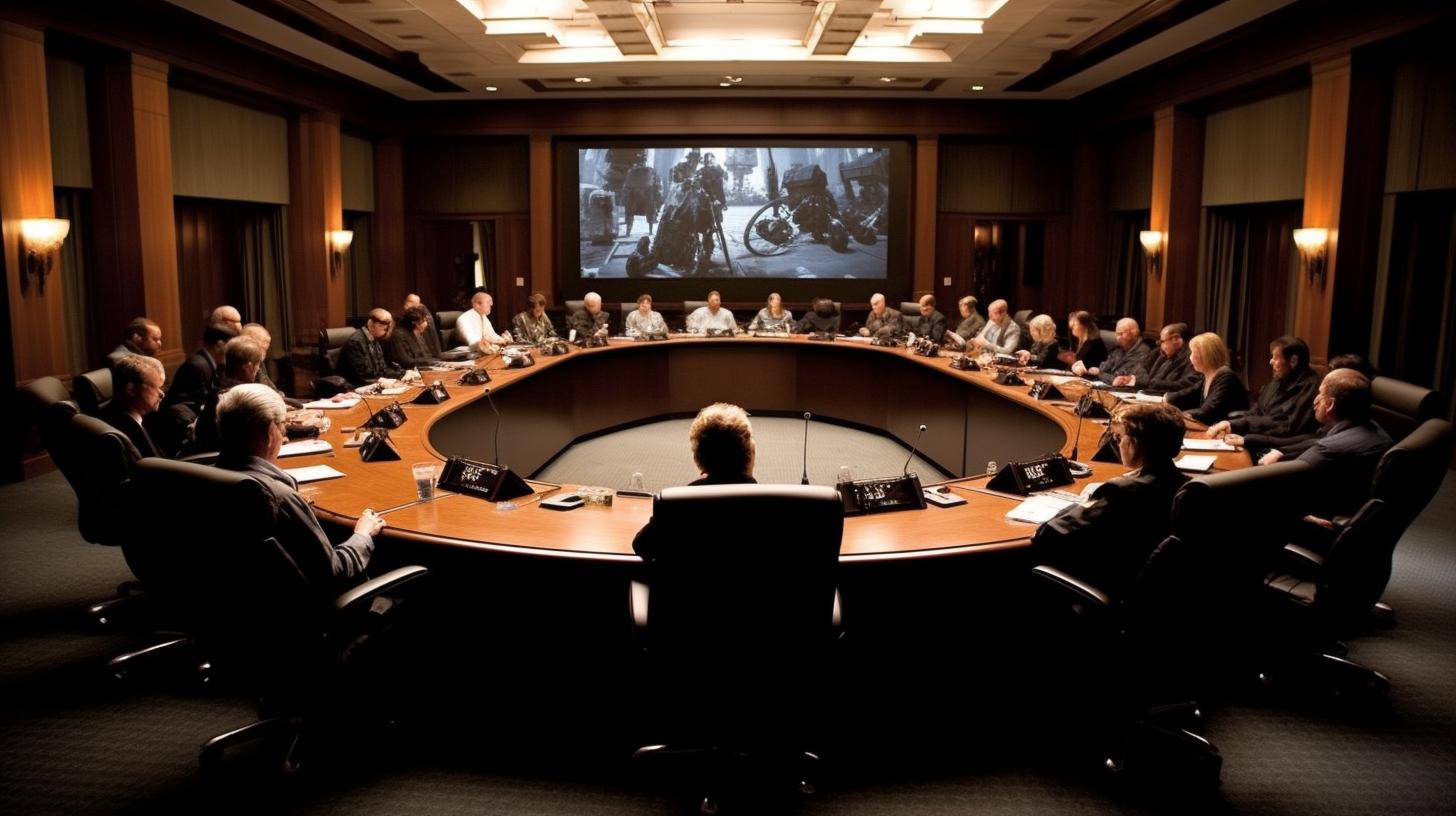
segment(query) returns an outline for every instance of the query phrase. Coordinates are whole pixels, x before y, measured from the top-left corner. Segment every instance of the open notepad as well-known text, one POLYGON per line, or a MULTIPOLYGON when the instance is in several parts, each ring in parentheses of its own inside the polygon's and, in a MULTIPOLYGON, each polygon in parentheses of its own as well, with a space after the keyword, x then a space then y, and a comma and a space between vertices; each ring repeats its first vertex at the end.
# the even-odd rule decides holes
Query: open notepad
POLYGON ((300 484, 343 477, 347 474, 326 465, 317 465, 313 466, 284 469, 291 476, 300 484))
POLYGON ((1175 460, 1175 465, 1182 470, 1192 472, 1206 472, 1211 469, 1217 458, 1211 455, 1195 455, 1187 454, 1175 460))

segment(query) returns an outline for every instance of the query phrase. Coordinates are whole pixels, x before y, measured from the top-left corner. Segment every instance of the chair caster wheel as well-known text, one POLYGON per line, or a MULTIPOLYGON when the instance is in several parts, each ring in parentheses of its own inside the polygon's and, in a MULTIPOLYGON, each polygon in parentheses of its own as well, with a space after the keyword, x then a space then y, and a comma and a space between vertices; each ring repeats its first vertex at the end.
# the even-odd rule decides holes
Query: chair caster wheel
POLYGON ((812 783, 806 780, 799 781, 798 790, 804 796, 813 796, 816 792, 816 788, 812 783))
POLYGON ((1124 768, 1123 764, 1116 759, 1111 757, 1104 759, 1103 766, 1104 770, 1111 774, 1119 774, 1124 768))

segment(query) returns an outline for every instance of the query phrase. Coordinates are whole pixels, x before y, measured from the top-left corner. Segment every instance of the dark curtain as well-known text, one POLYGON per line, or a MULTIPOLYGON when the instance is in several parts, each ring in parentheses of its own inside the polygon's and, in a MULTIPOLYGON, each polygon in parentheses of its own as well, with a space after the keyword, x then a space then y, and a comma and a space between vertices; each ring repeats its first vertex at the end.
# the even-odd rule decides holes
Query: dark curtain
MULTIPOLYGON (((1111 315, 1135 317, 1143 323, 1146 295, 1147 259, 1140 240, 1140 231, 1148 229, 1149 213, 1145 211, 1114 212, 1109 222, 1109 233, 1107 263, 1103 301, 1111 315)), ((1143 326, 1147 330, 1157 330, 1162 327, 1143 326)))
POLYGON ((241 307, 246 321, 262 323, 275 339, 268 354, 272 361, 287 357, 289 340, 293 336, 290 316, 292 312, 287 251, 285 210, 283 206, 238 204, 236 214, 236 230, 238 273, 241 277, 244 301, 241 307))
POLYGON ((348 253, 347 274, 348 306, 350 315, 364 315, 374 308, 378 307, 394 310, 403 302, 406 292, 381 293, 378 300, 373 291, 372 250, 372 215, 367 212, 344 211, 344 228, 353 231, 353 239, 348 253))
POLYGON ((179 261, 179 284, 185 349, 195 348, 211 310, 222 303, 238 306, 245 322, 257 322, 266 326, 275 339, 269 355, 275 360, 288 354, 291 310, 285 208, 279 205, 177 197, 174 204, 176 218, 179 261))
POLYGON ((70 372, 89 371, 120 340, 96 335, 92 330, 96 323, 96 312, 92 303, 89 260, 90 244, 90 191, 85 189, 54 188, 55 217, 70 220, 70 229, 59 254, 58 265, 52 272, 52 285, 58 282, 62 286, 68 348, 68 361, 70 372))
POLYGON ((479 254, 480 278, 478 284, 484 286, 493 293, 502 293, 495 295, 496 300, 500 300, 504 290, 498 277, 496 258, 496 221, 491 219, 473 222, 475 229, 475 252, 479 254))
POLYGON ((1230 348, 1231 364, 1252 390, 1260 387, 1272 377, 1265 361, 1269 342, 1291 331, 1294 282, 1298 269, 1298 255, 1292 240, 1293 230, 1301 225, 1302 202, 1276 202, 1272 203, 1209 208, 1205 214, 1205 296, 1200 300, 1201 312, 1194 323, 1194 332, 1211 331, 1219 334, 1230 348))
POLYGON ((1453 417, 1453 393, 1456 389, 1456 288, 1456 189, 1397 195, 1377 366, 1382 373, 1413 383, 1429 386, 1446 396, 1446 416, 1453 417))

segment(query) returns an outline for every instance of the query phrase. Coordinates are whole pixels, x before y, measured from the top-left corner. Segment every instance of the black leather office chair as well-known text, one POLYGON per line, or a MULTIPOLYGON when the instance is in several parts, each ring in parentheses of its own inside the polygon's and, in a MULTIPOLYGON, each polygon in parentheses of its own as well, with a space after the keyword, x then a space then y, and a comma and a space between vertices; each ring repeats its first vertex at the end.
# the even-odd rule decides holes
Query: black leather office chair
POLYGON ((1442 407, 1439 392, 1390 377, 1378 376, 1371 381, 1372 417, 1394 440, 1400 440, 1414 431, 1426 420, 1439 418, 1442 407))
POLYGON ((907 317, 920 318, 919 302, 915 302, 900 302, 899 306, 899 310, 903 317, 907 317))
POLYGON ((447 350, 461 345, 455 336, 455 328, 458 321, 463 312, 458 310, 440 311, 434 314, 435 326, 439 336, 439 345, 442 350, 447 350))
POLYGON ((1296 512, 1285 500, 1299 500, 1311 478, 1305 463, 1292 462, 1203 477, 1189 482, 1174 499, 1173 532, 1152 553, 1130 590, 1121 598, 1052 566, 1033 568, 1034 604, 1047 615, 1049 647, 1079 672, 1074 686, 1059 684, 1058 693, 1075 686, 1084 696, 1078 716, 1092 715, 1091 727, 1108 747, 1104 767, 1111 771, 1134 773, 1152 780, 1173 778, 1204 785, 1216 784, 1223 764, 1219 752, 1199 731, 1213 669, 1228 662, 1257 614, 1264 567, 1282 546, 1281 520, 1290 521, 1296 512), (1248 520, 1257 518, 1268 530, 1249 532, 1248 520))
POLYGON ((273 536, 274 514, 271 495, 261 483, 244 474, 183 462, 149 458, 139 461, 127 494, 134 513, 148 522, 134 528, 133 542, 152 592, 180 619, 219 672, 247 685, 259 698, 259 720, 207 740, 198 755, 205 768, 220 763, 225 748, 282 731, 290 737, 284 769, 296 769, 301 732, 309 719, 329 720, 336 714, 357 717, 357 709, 331 710, 334 705, 348 705, 351 679, 340 660, 341 650, 358 642, 359 634, 381 629, 399 609, 398 599, 428 573, 423 567, 403 567, 366 582, 330 600, 324 600, 273 536))
POLYGON ((113 392, 112 374, 109 368, 102 368, 76 375, 73 379, 73 387, 75 399, 81 411, 89 416, 97 416, 110 402, 113 392))
POLYGON ((1019 324, 1024 325, 1028 323, 1033 315, 1033 310, 1029 309, 1023 309, 1017 311, 1013 314, 1012 319, 1019 324))
POLYGON ((804 751, 817 734, 815 721, 828 705, 830 651, 836 639, 836 579, 844 510, 837 492, 829 487, 786 485, 728 485, 668 488, 655 500, 652 524, 658 546, 647 568, 647 584, 635 584, 630 606, 647 655, 643 683, 659 716, 662 743, 637 750, 636 758, 660 762, 689 757, 705 788, 704 809, 711 812, 729 779, 757 768, 776 774, 792 767, 803 791, 811 792, 803 771, 817 759, 804 751), (786 517, 794 519, 795 535, 787 537, 764 532, 786 517))
POLYGON ((343 347, 357 330, 348 326, 344 327, 320 329, 318 337, 318 348, 315 356, 317 375, 312 384, 313 397, 318 398, 329 397, 347 388, 348 384, 338 379, 337 371, 343 347))

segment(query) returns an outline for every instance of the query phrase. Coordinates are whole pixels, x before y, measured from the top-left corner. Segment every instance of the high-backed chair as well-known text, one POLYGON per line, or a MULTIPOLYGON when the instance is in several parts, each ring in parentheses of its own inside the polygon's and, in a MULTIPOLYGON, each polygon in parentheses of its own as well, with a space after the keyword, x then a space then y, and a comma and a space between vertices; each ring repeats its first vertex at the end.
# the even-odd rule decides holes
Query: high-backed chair
POLYGON ((919 302, 900 302, 899 306, 899 310, 902 316, 920 318, 919 302))
MULTIPOLYGON (((347 677, 337 659, 341 644, 354 643, 363 629, 380 623, 369 618, 394 605, 373 603, 377 597, 395 597, 428 572, 422 567, 399 568, 333 598, 313 587, 273 536, 275 517, 272 497, 261 483, 245 474, 183 462, 147 458, 137 464, 129 493, 130 503, 147 523, 136 528, 132 544, 146 565, 147 584, 172 613, 183 619, 199 646, 219 670, 252 688, 259 698, 259 720, 206 741, 198 757, 205 767, 218 763, 227 747, 285 729, 298 735, 312 715, 328 713, 319 708, 348 697, 347 677)), ((299 739, 291 740, 285 767, 296 765, 299 739)))
POLYGON ((455 332, 456 325, 463 312, 458 310, 436 312, 434 316, 436 328, 439 334, 439 342, 441 350, 447 350, 463 344, 456 341, 455 332))
POLYGON ((1049 614, 1051 647, 1067 657, 1065 662, 1082 670, 1076 679, 1090 709, 1105 711, 1110 720, 1093 724, 1110 747, 1105 768, 1162 776, 1176 771, 1202 784, 1216 783, 1223 762, 1216 748, 1197 732, 1212 670, 1236 658, 1245 634, 1257 621, 1264 568, 1282 547, 1281 524, 1293 520, 1310 484, 1309 468, 1302 462, 1285 463, 1213 475, 1189 481, 1174 499, 1172 533, 1154 550, 1129 591, 1122 598, 1052 566, 1033 568, 1037 605, 1049 614), (1247 520, 1259 517, 1260 527, 1251 534, 1247 520))
POLYGON ((732 763, 752 747, 748 760, 776 769, 814 760, 803 753, 816 734, 816 719, 827 709, 828 654, 835 641, 837 567, 844 508, 835 489, 819 486, 777 485, 724 485, 668 488, 654 501, 653 527, 658 546, 647 566, 647 584, 633 586, 632 612, 643 638, 649 667, 644 680, 660 720, 661 743, 638 750, 639 759, 690 753, 702 755, 706 804, 714 804, 732 763), (797 533, 790 538, 763 534, 777 520, 793 518, 797 533))
POLYGON ((1012 317, 1018 324, 1025 325, 1029 322, 1033 314, 1033 310, 1029 309, 1023 309, 1015 312, 1012 317))
POLYGON ((682 305, 683 311, 683 327, 686 328, 686 323, 688 316, 698 309, 707 307, 708 303, 706 300, 685 300, 682 305))
POLYGON ((564 305, 565 315, 568 319, 574 314, 585 309, 585 300, 565 300, 564 305))
POLYGON ((1371 381, 1372 417, 1394 440, 1399 440, 1411 433, 1425 421, 1439 417, 1442 407, 1439 392, 1390 377, 1378 376, 1371 381))
POLYGON ((319 376, 326 376, 335 374, 337 370, 342 348, 355 333, 356 329, 347 327, 321 329, 319 333, 319 341, 317 358, 319 365, 319 376))
POLYGON ((96 417, 110 402, 113 392, 112 374, 109 368, 102 368, 76 375, 73 380, 73 389, 76 402, 83 413, 96 417))

